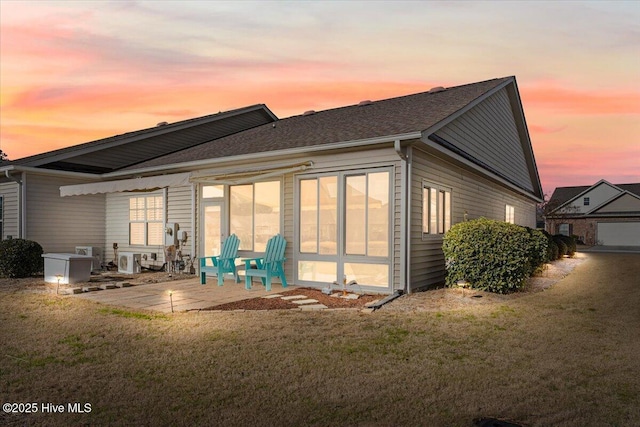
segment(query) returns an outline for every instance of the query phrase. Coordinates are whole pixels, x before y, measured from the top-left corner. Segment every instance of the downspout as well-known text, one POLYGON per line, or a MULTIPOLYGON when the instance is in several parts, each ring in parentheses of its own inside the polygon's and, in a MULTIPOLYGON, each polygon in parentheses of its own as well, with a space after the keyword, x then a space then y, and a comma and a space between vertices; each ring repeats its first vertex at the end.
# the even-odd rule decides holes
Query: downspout
MULTIPOLYGON (((25 221, 26 215, 25 210, 26 206, 24 194, 24 189, 23 182, 25 177, 23 172, 21 173, 22 177, 19 179, 10 174, 10 170, 5 170, 5 176, 10 180, 18 184, 19 188, 17 195, 17 203, 19 207, 18 230, 18 238, 26 238, 25 233, 25 221)), ((4 237, 0 236, 0 239, 4 237)))
POLYGON ((400 217, 400 280, 404 285, 404 293, 411 293, 410 280, 409 250, 410 222, 409 212, 410 202, 410 160, 408 155, 402 151, 400 140, 398 139, 394 141, 394 148, 396 153, 401 159, 401 191, 400 204, 401 204, 400 217))
MULTIPOLYGON (((192 202, 191 207, 191 254, 192 266, 197 269, 198 269, 197 265, 200 263, 196 263, 196 227, 196 205, 197 201, 196 187, 197 184, 193 183, 191 185, 191 198, 192 202)), ((199 270, 197 273, 199 274, 199 270)))

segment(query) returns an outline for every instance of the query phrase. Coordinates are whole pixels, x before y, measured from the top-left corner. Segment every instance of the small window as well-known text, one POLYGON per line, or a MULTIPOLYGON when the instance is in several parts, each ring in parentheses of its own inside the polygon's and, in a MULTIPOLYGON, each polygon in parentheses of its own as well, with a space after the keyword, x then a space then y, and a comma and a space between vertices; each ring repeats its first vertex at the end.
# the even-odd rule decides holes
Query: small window
POLYGON ((436 235, 445 233, 451 228, 451 189, 430 183, 423 183, 423 208, 422 221, 423 235, 436 235))
POLYGON ((506 205, 505 212, 505 221, 508 223, 514 224, 515 222, 515 210, 514 206, 508 205, 506 205))
POLYGON ((589 206, 590 204, 590 198, 588 197, 584 197, 583 200, 583 205, 585 206, 589 206))
POLYGON ((143 197, 133 197, 129 199, 129 241, 130 245, 162 246, 164 242, 164 224, 163 220, 164 204, 162 196, 145 196, 143 197))

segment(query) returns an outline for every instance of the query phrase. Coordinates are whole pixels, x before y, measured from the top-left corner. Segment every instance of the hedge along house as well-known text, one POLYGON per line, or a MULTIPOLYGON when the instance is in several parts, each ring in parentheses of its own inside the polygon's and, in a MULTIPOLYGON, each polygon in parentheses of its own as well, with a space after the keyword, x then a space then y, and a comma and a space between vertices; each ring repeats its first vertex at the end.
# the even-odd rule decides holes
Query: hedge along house
POLYGON ((60 193, 64 200, 104 197, 105 251, 113 241, 142 253, 156 251, 147 242, 131 245, 138 233, 155 227, 148 218, 162 214, 153 210, 156 205, 166 206, 163 222, 186 223, 191 231, 192 255, 199 256, 216 254, 221 240, 232 232, 241 237, 240 257, 249 257, 262 252, 269 237, 280 232, 288 241, 285 270, 289 283, 322 287, 341 278, 356 279, 361 289, 389 293, 399 289, 410 291, 444 282, 443 236, 452 224, 481 216, 535 227, 535 204, 541 201, 541 188, 515 79, 508 77, 445 89, 438 88, 422 93, 317 112, 313 112, 271 122, 116 170, 96 175, 96 182, 61 186, 60 193))

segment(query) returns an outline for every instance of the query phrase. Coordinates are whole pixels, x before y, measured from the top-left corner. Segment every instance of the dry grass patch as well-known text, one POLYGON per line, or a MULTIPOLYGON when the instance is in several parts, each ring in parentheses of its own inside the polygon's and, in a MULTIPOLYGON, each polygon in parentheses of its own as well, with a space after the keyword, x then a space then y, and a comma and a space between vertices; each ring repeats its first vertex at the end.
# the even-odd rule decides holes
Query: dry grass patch
POLYGON ((544 292, 451 310, 395 312, 383 309, 371 315, 348 311, 319 313, 290 311, 155 314, 143 311, 113 309, 81 299, 36 293, 0 292, 1 353, 0 394, 1 402, 90 402, 91 414, 60 414, 0 415, 0 425, 205 425, 260 426, 425 425, 472 426, 472 419, 485 416, 510 419, 531 426, 640 425, 640 360, 640 333, 637 326, 640 319, 640 255, 593 254, 569 276, 544 292))

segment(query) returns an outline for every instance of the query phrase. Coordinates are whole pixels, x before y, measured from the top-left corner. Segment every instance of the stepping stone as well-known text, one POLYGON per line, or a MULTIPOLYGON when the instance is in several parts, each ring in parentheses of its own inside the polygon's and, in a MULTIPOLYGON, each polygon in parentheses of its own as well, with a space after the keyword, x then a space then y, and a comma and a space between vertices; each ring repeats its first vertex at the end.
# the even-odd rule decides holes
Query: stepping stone
POLYGON ((279 294, 273 294, 271 295, 263 296, 262 298, 266 299, 270 299, 274 298, 283 297, 283 295, 279 294))
POLYGON ((292 300, 291 302, 295 303, 296 304, 309 304, 316 303, 319 301, 315 299, 305 299, 303 300, 292 300))
POLYGON ((118 282, 117 284, 116 282, 116 287, 120 288, 124 288, 134 286, 131 283, 127 282, 118 282))
POLYGON ((79 294, 83 293, 83 289, 81 288, 75 288, 72 290, 73 294, 79 294))
POLYGON ((82 292, 91 292, 101 290, 99 287, 95 286, 84 286, 86 287, 82 287, 82 292))
POLYGON ((289 296, 281 297, 281 299, 288 301, 288 300, 303 299, 309 298, 307 296, 303 295, 293 295, 289 296))
POLYGON ((115 289, 116 287, 116 285, 114 284, 108 283, 110 284, 102 284, 98 286, 103 290, 111 289, 115 289))
POLYGON ((325 305, 321 304, 313 304, 309 305, 301 305, 299 309, 303 311, 310 311, 319 310, 323 310, 329 308, 325 305))

